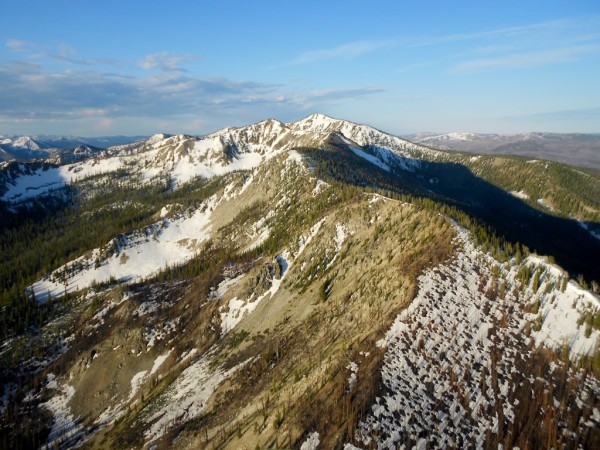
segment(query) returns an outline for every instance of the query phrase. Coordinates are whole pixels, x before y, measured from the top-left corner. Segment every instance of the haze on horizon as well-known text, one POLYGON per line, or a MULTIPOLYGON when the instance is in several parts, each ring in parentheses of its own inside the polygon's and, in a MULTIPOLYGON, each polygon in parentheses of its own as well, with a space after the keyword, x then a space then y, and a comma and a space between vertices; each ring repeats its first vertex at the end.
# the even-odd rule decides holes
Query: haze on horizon
POLYGON ((600 5, 595 1, 567 2, 542 1, 489 3, 476 1, 403 4, 399 2, 299 2, 293 3, 232 1, 209 4, 181 1, 116 2, 28 1, 9 0, 0 4, 3 26, 0 30, 0 134, 109 135, 143 135, 157 132, 203 134, 228 126, 237 126, 270 118, 291 122, 314 112, 368 124, 397 135, 422 131, 512 133, 534 131, 600 133, 600 89, 596 86, 600 65, 600 5))

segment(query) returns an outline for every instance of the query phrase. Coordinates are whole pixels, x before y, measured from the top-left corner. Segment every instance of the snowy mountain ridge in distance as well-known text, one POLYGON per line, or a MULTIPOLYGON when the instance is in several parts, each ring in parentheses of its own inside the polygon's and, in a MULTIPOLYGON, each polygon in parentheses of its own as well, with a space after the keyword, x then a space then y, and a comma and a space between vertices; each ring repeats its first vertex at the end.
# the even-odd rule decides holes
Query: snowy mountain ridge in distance
POLYGON ((572 133, 549 133, 539 132, 521 133, 512 135, 473 133, 454 133, 441 134, 431 133, 418 133, 404 137, 410 141, 444 150, 464 151, 479 153, 513 155, 545 159, 566 163, 582 167, 600 169, 600 136, 592 134, 572 133))
POLYGON ((74 149, 81 146, 88 146, 96 148, 105 148, 121 144, 132 142, 140 139, 140 136, 131 137, 121 136, 90 137, 86 138, 71 136, 56 136, 44 135, 26 136, 6 135, 0 137, 0 161, 21 160, 31 160, 35 159, 40 160, 47 158, 60 158, 68 160, 63 154, 73 153, 74 149))
POLYGON ((106 149, 84 144, 44 160, 3 162, 0 168, 0 430, 0 446, 8 448, 278 448, 366 450, 372 448, 597 448, 600 444, 600 355, 599 240, 600 178, 591 172, 548 161, 435 150, 360 124, 316 114, 288 124, 273 119, 199 136, 159 134, 106 149))

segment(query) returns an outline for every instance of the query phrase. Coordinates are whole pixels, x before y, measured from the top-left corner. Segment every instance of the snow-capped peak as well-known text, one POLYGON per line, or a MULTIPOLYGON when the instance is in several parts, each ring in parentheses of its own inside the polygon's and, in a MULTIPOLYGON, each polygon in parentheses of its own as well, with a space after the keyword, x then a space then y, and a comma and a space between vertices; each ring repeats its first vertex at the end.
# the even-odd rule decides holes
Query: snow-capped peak
POLYGON ((39 143, 35 141, 35 140, 28 136, 22 136, 11 142, 13 143, 9 144, 15 148, 19 148, 33 150, 41 150, 42 148, 39 143))
POLYGON ((305 118, 287 125, 294 131, 308 131, 317 132, 334 131, 330 128, 343 121, 341 121, 319 113, 314 113, 305 118))
POLYGON ((167 134, 162 133, 158 133, 151 136, 145 140, 145 143, 151 145, 155 144, 161 141, 170 137, 172 136, 167 134))

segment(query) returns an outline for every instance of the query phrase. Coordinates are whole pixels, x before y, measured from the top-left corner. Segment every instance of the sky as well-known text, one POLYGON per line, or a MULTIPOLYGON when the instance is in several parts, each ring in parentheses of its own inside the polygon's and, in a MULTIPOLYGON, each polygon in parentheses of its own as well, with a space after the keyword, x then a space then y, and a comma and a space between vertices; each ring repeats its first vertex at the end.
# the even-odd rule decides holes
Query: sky
POLYGON ((597 0, 545 1, 333 1, 159 1, 1 0, 0 9, 0 134, 43 134, 89 136, 114 135, 148 135, 161 132, 201 135, 229 126, 241 126, 271 118, 291 122, 315 112, 370 125, 397 135, 424 131, 449 132, 515 133, 532 131, 599 133, 600 125, 600 4, 597 0))

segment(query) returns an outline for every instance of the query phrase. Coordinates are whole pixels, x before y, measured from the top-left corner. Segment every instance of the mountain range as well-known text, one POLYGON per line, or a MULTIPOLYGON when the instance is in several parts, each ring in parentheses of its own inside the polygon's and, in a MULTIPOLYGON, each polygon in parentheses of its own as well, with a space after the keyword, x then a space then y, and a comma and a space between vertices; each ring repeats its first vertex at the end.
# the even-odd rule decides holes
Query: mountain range
POLYGON ((568 134, 548 133, 537 132, 512 135, 469 133, 449 133, 445 134, 425 133, 420 133, 404 136, 410 141, 443 150, 454 150, 479 153, 493 154, 512 155, 551 160, 581 167, 600 169, 600 135, 572 133, 568 134))
POLYGON ((18 159, 19 160, 41 159, 53 157, 57 157, 67 151, 73 152, 76 148, 86 147, 93 148, 104 148, 129 143, 144 138, 144 136, 135 136, 131 137, 125 136, 83 137, 69 136, 62 136, 40 135, 33 136, 5 135, 0 135, 0 162, 18 159))
POLYGON ((447 151, 409 141, 360 124, 315 114, 293 123, 270 120, 200 136, 158 134, 121 145, 91 148, 32 161, 5 161, 0 167, 0 307, 2 326, 0 353, 0 445, 6 448, 344 448, 580 448, 596 448, 600 443, 600 182, 598 172, 541 159, 447 151))
MULTIPOLYGON (((509 135, 503 134, 455 133, 438 134, 429 132, 421 132, 403 136, 407 141, 438 149, 491 154, 512 155, 551 160, 581 167, 600 169, 600 135, 576 133, 546 133, 538 132, 509 135)), ((121 145, 143 140, 146 136, 114 136, 90 137, 38 135, 34 136, 0 135, 0 162, 16 159, 33 159, 54 157, 81 146, 101 149, 121 145)))

